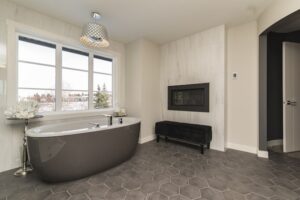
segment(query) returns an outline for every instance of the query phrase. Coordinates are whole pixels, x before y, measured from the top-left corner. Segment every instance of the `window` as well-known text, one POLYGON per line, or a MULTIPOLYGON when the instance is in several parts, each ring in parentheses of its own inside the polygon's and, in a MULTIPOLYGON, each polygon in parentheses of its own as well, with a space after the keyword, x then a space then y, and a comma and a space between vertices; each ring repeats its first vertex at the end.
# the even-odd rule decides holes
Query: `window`
POLYGON ((93 63, 94 63, 93 82, 94 102, 94 108, 98 109, 101 108, 105 108, 112 107, 112 59, 110 59, 98 56, 94 56, 93 63))
POLYGON ((62 111, 79 110, 88 110, 88 69, 89 68, 88 61, 89 58, 87 53, 63 47, 62 52, 62 111))
POLYGON ((101 109, 113 107, 113 59, 100 56, 89 52, 85 52, 58 44, 45 42, 33 39, 27 37, 19 36, 18 45, 18 100, 35 100, 40 104, 39 112, 66 111, 76 111, 92 109, 101 109))
POLYGON ((18 46, 18 100, 35 100, 39 103, 41 112, 55 111, 55 54, 56 46, 53 44, 43 42, 23 37, 19 37, 18 46))

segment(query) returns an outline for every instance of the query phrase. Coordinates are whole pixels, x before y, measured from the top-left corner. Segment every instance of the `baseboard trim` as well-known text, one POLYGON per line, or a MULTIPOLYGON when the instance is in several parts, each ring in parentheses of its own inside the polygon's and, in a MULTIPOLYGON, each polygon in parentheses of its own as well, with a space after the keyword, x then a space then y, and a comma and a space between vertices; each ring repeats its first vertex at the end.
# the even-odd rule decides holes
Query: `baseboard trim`
POLYGON ((258 151, 256 147, 249 146, 247 145, 243 145, 232 143, 227 143, 226 147, 229 149, 232 149, 236 150, 250 153, 255 154, 259 157, 262 158, 266 158, 270 157, 268 155, 268 151, 263 151, 259 150, 258 151))
POLYGON ((156 136, 154 134, 146 137, 140 138, 139 139, 139 144, 143 144, 149 142, 153 140, 155 140, 156 136))
POLYGON ((270 147, 283 145, 283 139, 278 139, 276 140, 272 140, 268 141, 267 146, 270 147))
POLYGON ((268 151, 264 151, 258 150, 257 152, 257 156, 261 158, 267 158, 268 159, 269 158, 268 151))
POLYGON ((227 143, 226 148, 231 149, 232 149, 236 150, 250 153, 255 154, 257 154, 257 148, 255 147, 250 146, 246 145, 237 144, 233 143, 227 143))

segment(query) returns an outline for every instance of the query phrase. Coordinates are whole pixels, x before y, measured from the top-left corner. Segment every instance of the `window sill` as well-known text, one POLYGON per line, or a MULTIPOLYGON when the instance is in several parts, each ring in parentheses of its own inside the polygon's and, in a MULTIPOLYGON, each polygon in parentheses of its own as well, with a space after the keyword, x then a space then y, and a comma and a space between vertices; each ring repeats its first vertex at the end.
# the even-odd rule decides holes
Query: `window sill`
MULTIPOLYGON (((30 123, 34 123, 50 121, 58 120, 62 120, 79 119, 85 117, 93 117, 100 116, 106 114, 112 114, 115 109, 113 108, 109 108, 105 109, 97 110, 75 111, 71 111, 46 113, 37 113, 44 116, 42 118, 34 119, 30 120, 30 123)), ((17 124, 22 124, 25 122, 21 120, 6 120, 6 124, 10 125, 17 124)))

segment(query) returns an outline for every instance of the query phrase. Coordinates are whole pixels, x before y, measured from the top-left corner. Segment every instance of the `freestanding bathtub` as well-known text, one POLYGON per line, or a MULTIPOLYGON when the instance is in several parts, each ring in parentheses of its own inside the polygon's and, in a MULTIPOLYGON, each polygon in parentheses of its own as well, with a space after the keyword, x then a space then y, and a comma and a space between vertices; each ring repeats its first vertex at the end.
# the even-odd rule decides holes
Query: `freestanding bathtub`
POLYGON ((58 182, 74 180, 88 176, 105 170, 115 166, 129 159, 134 153, 138 143, 140 128, 140 121, 135 118, 131 118, 125 117, 121 125, 115 117, 112 125, 108 127, 106 120, 84 120, 72 122, 42 126, 28 130, 27 134, 28 138, 28 148, 31 163, 35 171, 42 180, 49 182, 58 182), (99 127, 91 123, 100 123, 99 127))

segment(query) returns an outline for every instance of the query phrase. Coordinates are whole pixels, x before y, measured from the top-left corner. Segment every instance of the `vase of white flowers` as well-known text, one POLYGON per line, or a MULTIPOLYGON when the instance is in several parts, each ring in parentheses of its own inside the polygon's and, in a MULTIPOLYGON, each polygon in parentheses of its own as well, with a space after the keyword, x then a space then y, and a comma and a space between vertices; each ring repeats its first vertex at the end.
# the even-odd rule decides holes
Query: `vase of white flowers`
POLYGON ((32 168, 29 162, 28 156, 27 145, 27 138, 26 133, 28 128, 29 120, 31 119, 44 117, 41 115, 37 115, 38 109, 38 103, 35 101, 21 101, 17 103, 17 105, 10 107, 4 112, 5 115, 7 120, 24 120, 25 124, 23 143, 22 168, 21 168, 15 172, 15 176, 24 176, 31 172, 32 168))
POLYGON ((4 114, 5 114, 7 118, 24 119, 30 119, 35 117, 38 111, 38 103, 35 101, 19 101, 17 105, 10 107, 6 110, 4 114))

